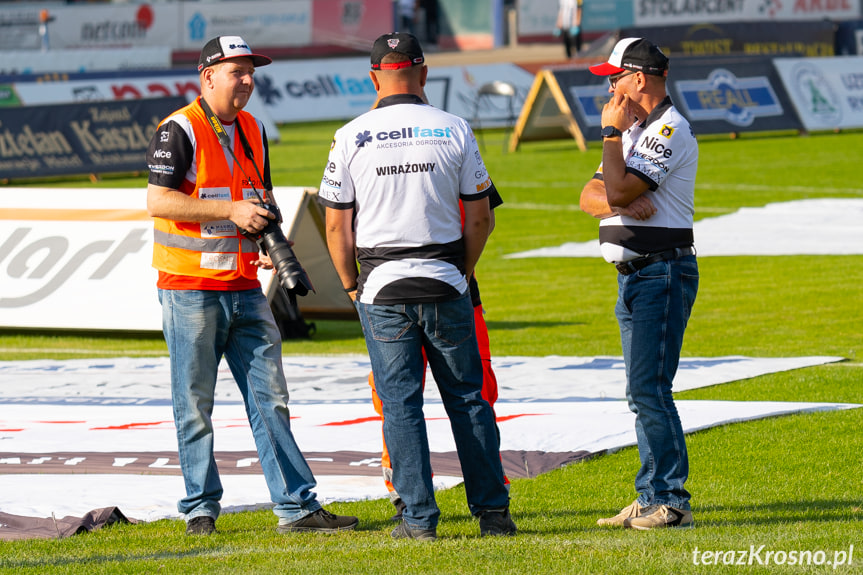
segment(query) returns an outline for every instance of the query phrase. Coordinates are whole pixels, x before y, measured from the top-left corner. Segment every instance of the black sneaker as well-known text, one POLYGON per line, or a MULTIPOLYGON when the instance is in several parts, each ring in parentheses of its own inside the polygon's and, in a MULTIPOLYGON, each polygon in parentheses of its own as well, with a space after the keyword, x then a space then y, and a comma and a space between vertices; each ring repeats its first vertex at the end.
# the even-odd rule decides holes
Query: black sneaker
POLYGON ((397 512, 391 518, 392 521, 397 522, 401 522, 403 518, 403 513, 406 508, 406 504, 399 498, 393 501, 393 505, 395 506, 397 512))
POLYGON ((391 533, 392 538, 397 539, 411 539, 421 541, 435 541, 437 537, 436 533, 436 529, 428 529, 412 528, 403 520, 391 533))
POLYGON ((186 529, 186 535, 202 535, 207 536, 216 533, 215 523, 215 519, 209 516, 196 516, 188 521, 186 529))
POLYGON ((300 532, 336 533, 342 531, 353 530, 359 523, 358 518, 353 516, 339 516, 331 513, 322 508, 293 522, 285 524, 280 524, 277 529, 278 533, 300 532))
POLYGON ((488 510, 481 512, 479 520, 481 536, 511 536, 516 534, 517 528, 510 515, 508 507, 502 510, 488 510))

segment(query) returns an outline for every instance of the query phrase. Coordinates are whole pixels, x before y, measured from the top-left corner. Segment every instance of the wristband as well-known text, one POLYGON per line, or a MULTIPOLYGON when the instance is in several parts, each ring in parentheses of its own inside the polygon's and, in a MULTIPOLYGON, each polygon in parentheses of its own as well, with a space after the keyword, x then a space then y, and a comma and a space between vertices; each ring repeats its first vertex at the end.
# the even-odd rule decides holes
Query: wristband
POLYGON ((353 287, 349 288, 344 288, 345 293, 349 293, 357 290, 358 289, 358 285, 354 285, 353 287))

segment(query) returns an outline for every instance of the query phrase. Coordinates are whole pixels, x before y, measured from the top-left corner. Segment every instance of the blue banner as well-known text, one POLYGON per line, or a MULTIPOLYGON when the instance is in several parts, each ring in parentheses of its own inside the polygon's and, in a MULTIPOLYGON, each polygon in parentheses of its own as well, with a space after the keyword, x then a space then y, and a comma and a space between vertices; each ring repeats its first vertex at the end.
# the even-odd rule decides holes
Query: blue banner
MULTIPOLYGON (((721 59, 672 58, 667 87, 668 92, 677 108, 690 122, 696 135, 754 131, 802 130, 801 122, 769 57, 741 57, 721 59)), ((586 140, 591 141, 600 140, 601 112, 610 95, 606 78, 596 76, 583 69, 553 69, 552 72, 586 140)))
POLYGON ((185 98, 177 96, 161 98, 111 101, 53 105, 0 108, 0 177, 8 179, 80 174, 142 171, 147 169, 146 152, 151 137, 162 119, 186 104, 185 98))

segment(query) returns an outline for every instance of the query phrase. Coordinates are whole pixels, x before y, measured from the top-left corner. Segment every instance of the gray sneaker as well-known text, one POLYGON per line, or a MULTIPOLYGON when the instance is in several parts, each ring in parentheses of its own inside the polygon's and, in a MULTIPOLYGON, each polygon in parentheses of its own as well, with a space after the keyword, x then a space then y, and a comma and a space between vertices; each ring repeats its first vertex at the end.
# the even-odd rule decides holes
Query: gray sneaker
POLYGON ((436 533, 436 529, 431 529, 411 528, 403 519, 396 528, 391 533, 392 538, 397 539, 411 539, 421 541, 435 541, 437 537, 436 533))
POLYGON ((693 519, 691 511, 674 508, 666 505, 652 505, 642 509, 640 516, 627 519, 624 523, 625 527, 641 530, 650 530, 656 528, 689 528, 693 527, 693 519))
POLYGON ((342 531, 353 530, 359 523, 358 518, 353 516, 341 516, 335 515, 322 508, 293 522, 279 525, 277 529, 278 533, 301 532, 336 533, 342 531))
POLYGON ((597 520, 597 525, 604 526, 624 526, 625 520, 639 516, 644 508, 636 501, 623 509, 615 516, 607 518, 601 518, 597 520))
POLYGON ((199 535, 208 536, 216 533, 215 523, 215 519, 209 516, 196 516, 188 521, 186 529, 186 535, 199 535))
POLYGON ((512 536, 516 534, 517 528, 510 515, 509 508, 501 510, 488 510, 481 512, 479 520, 481 536, 512 536))

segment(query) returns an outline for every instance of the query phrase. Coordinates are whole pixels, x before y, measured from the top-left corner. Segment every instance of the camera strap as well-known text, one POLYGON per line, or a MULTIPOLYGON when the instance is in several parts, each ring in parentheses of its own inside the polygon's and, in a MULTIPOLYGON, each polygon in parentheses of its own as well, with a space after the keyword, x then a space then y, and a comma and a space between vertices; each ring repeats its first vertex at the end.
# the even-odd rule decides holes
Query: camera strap
MULTIPOLYGON (((227 149, 237 166, 245 177, 251 184, 251 180, 243 168, 234 152, 231 140, 220 120, 214 113, 203 97, 199 97, 200 104, 207 118, 209 123, 221 145, 227 149)), ((254 153, 237 119, 235 126, 246 155, 252 164, 258 177, 263 187, 264 182, 254 157, 254 153)), ((291 305, 295 310, 299 311, 296 298, 296 293, 283 287, 291 305)), ((252 182, 252 188, 261 203, 266 203, 252 182)), ((272 193, 269 193, 269 201, 272 205, 276 205, 275 199, 272 193)), ((264 194, 267 195, 268 190, 264 189, 264 194)), ((257 242, 261 245, 260 241, 257 242)))
MULTIPOLYGON (((221 145, 228 150, 236 165, 251 184, 253 190, 260 201, 265 204, 265 198, 260 194, 243 168, 234 152, 231 140, 224 127, 219 119, 212 110, 203 97, 199 97, 200 104, 207 118, 209 123, 221 145)), ((236 120, 235 127, 237 131, 246 156, 251 162, 263 187, 264 182, 259 169, 255 161, 254 154, 238 120, 236 120)), ((270 203, 275 205, 275 201, 270 193, 270 203)), ((266 197, 267 191, 265 188, 264 194, 266 197)))

